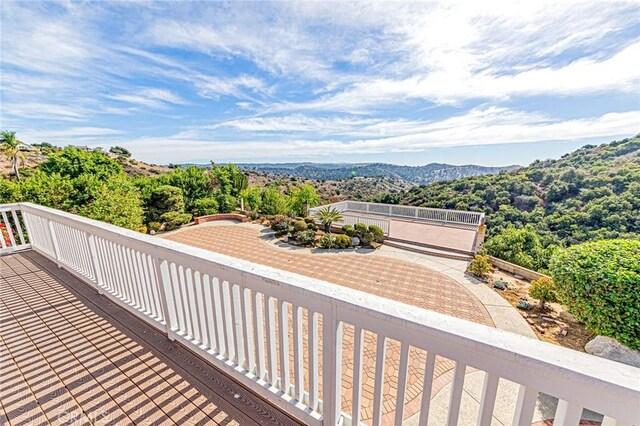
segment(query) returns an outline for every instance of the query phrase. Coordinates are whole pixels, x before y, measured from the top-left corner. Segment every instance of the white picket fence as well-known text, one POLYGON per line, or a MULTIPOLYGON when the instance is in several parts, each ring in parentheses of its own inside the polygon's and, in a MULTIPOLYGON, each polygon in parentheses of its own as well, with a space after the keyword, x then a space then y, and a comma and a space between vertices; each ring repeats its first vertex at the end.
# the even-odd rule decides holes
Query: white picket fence
MULTIPOLYGON (((72 273, 104 295, 191 349, 273 404, 310 425, 359 424, 363 378, 363 335, 365 331, 376 335, 375 378, 373 408, 373 425, 381 425, 385 380, 386 350, 390 339, 401 344, 396 405, 404 407, 410 347, 429 351, 424 364, 424 387, 418 424, 426 425, 430 410, 430 396, 436 356, 454 360, 455 367, 447 411, 448 425, 458 424, 466 366, 486 372, 477 425, 488 424, 493 414, 499 378, 520 384, 518 401, 511 413, 514 425, 530 424, 538 394, 542 392, 560 399, 555 416, 556 424, 577 425, 584 407, 607 416, 604 424, 640 424, 640 369, 634 368, 500 330, 414 307, 366 293, 174 242, 161 239, 41 206, 25 203, 20 205, 33 249, 72 273), (341 412, 342 336, 345 325, 354 328, 354 353, 352 403, 349 412, 341 412)), ((395 425, 403 422, 403 409, 395 410, 395 425)))
POLYGON ((317 207, 310 209, 309 215, 312 215, 322 208, 332 207, 342 212, 353 212, 368 213, 393 217, 399 217, 409 219, 429 221, 452 225, 459 225, 476 227, 482 224, 484 220, 484 213, 478 212, 454 210, 430 208, 408 206, 376 203, 362 202, 348 200, 317 207))

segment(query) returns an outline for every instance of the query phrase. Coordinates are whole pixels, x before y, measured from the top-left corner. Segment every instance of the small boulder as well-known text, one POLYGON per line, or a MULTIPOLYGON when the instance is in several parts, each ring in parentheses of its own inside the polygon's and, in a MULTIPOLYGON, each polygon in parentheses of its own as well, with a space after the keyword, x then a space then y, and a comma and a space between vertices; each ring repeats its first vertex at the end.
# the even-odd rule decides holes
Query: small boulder
POLYGON ((351 237, 351 245, 354 246, 358 246, 360 243, 360 239, 357 237, 351 237))
POLYGON ((514 278, 520 280, 524 280, 524 276, 517 274, 516 275, 515 273, 514 278))
POLYGON ((585 345, 585 351, 590 354, 615 361, 640 368, 640 351, 631 349, 623 345, 616 340, 612 338, 604 336, 597 336, 585 345))

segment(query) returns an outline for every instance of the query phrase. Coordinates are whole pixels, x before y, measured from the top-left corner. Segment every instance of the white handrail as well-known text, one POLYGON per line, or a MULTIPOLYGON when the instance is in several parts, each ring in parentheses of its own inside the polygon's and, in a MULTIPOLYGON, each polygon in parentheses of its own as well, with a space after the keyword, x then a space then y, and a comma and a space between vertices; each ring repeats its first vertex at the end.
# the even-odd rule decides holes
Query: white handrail
MULTIPOLYGON (((384 371, 385 340, 392 339, 401 342, 404 351, 410 346, 428 351, 425 385, 430 386, 434 355, 451 359, 457 364, 449 413, 449 420, 457 419, 465 365, 488 372, 480 418, 490 418, 497 377, 520 383, 521 389, 514 415, 514 424, 530 423, 537 394, 542 392, 561 399, 555 418, 570 419, 576 425, 575 412, 583 407, 632 424, 640 424, 640 396, 639 369, 471 322, 421 309, 381 297, 167 240, 160 239, 82 217, 23 202, 21 207, 34 250, 51 259, 132 312, 186 345, 211 362, 223 368, 236 380, 308 424, 336 425, 342 417, 351 418, 340 411, 342 329, 347 324, 377 335, 379 340, 375 371, 384 371), (310 326, 305 333, 309 343, 308 363, 318 367, 318 359, 322 359, 322 369, 310 368, 309 387, 302 392, 293 386, 306 383, 297 376, 303 370, 294 367, 292 385, 278 378, 278 371, 287 371, 288 356, 278 356, 277 347, 286 347, 291 326, 289 311, 297 328, 293 338, 302 339, 301 314, 306 314, 310 326), (314 324, 321 324, 323 350, 319 349, 317 328, 314 324), (323 402, 318 399, 318 382, 323 384, 323 402)), ((384 380, 382 374, 376 381, 374 395, 380 395, 384 380)), ((422 400, 423 415, 428 412, 429 397, 422 400)), ((294 340, 293 347, 300 358, 301 342, 294 340)), ((374 413, 374 425, 381 421, 379 413, 374 413)))

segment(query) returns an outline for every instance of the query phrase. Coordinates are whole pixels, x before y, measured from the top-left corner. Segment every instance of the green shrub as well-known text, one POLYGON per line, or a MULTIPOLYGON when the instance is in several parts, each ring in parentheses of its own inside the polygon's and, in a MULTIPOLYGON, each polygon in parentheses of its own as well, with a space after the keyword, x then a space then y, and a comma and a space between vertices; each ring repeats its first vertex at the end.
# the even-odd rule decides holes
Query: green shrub
POLYGON ((311 245, 314 243, 315 239, 315 231, 311 230, 308 229, 298 233, 296 239, 300 244, 305 245, 311 245))
POLYGON ((230 195, 220 193, 217 197, 218 206, 220 213, 229 213, 235 210, 237 206, 237 202, 236 198, 230 195))
POLYGON ((366 232, 362 235, 362 240, 363 238, 364 242, 369 243, 373 242, 375 239, 374 233, 366 232))
POLYGON ((471 275, 481 278, 486 278, 493 269, 488 256, 478 254, 473 258, 468 267, 467 270, 471 275))
POLYGON ((148 230, 151 231, 151 230, 156 231, 156 232, 160 230, 162 225, 161 223, 156 221, 151 221, 153 222, 149 222, 147 225, 148 230))
POLYGON ((357 222, 354 226, 355 231, 362 234, 366 233, 368 229, 367 227, 368 226, 363 223, 357 222))
POLYGON ((293 228, 295 232, 299 232, 306 231, 308 228, 308 226, 306 222, 302 220, 298 220, 293 222, 293 228))
POLYGON ((190 222, 192 217, 190 214, 171 211, 173 212, 168 212, 162 215, 161 218, 164 223, 164 229, 168 231, 171 230, 176 229, 182 225, 190 222))
POLYGON ((531 282, 531 285, 529 289, 529 296, 535 299, 539 300, 539 305, 540 309, 544 309, 547 302, 556 302, 557 300, 556 288, 554 283, 551 279, 544 277, 531 282))
POLYGON ((528 301, 524 300, 519 300, 517 303, 516 307, 519 309, 523 310, 527 310, 531 309, 531 305, 528 301))
POLYGON ((374 237, 374 241, 379 242, 377 243, 382 243, 384 238, 384 233, 381 227, 374 225, 369 225, 368 230, 369 232, 373 234, 374 237))
POLYGON ((312 217, 305 217, 304 220, 308 225, 310 224, 314 224, 315 226, 315 219, 312 217))
POLYGON ((631 240, 615 239, 598 241, 577 245, 559 252, 552 258, 551 269, 560 301, 566 305, 571 313, 592 332, 615 338, 621 343, 635 349, 640 349, 640 240, 631 240))
POLYGON ((346 235, 351 237, 355 235, 355 230, 353 226, 351 225, 343 225, 342 228, 342 230, 346 235))
POLYGON ((310 230, 316 231, 318 230, 318 226, 314 223, 307 223, 307 228, 310 230))
POLYGON ((324 233, 318 240, 317 243, 319 247, 323 248, 328 249, 332 248, 336 246, 336 237, 332 234, 328 233, 324 233))
POLYGON ((211 197, 202 198, 195 201, 194 206, 194 214, 198 216, 210 215, 218 213, 218 202, 215 198, 211 197))
POLYGON ((340 248, 347 248, 351 247, 351 238, 347 235, 343 234, 339 234, 338 236, 337 234, 335 238, 336 242, 336 246, 340 248))

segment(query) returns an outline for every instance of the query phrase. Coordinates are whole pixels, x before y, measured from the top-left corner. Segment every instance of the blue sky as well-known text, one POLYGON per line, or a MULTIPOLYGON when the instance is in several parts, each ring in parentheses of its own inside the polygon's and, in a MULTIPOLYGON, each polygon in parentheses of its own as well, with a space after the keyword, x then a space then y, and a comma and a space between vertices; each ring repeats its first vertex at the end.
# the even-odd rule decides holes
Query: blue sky
POLYGON ((458 164, 526 164, 537 158, 553 158, 587 143, 601 143, 640 132, 640 6, 638 2, 441 2, 398 3, 382 2, 175 2, 75 1, 50 2, 2 0, 1 128, 15 130, 23 141, 110 147, 114 145, 128 147, 136 158, 155 163, 184 162, 250 162, 287 161, 344 162, 379 161, 414 165, 437 161, 458 164))

